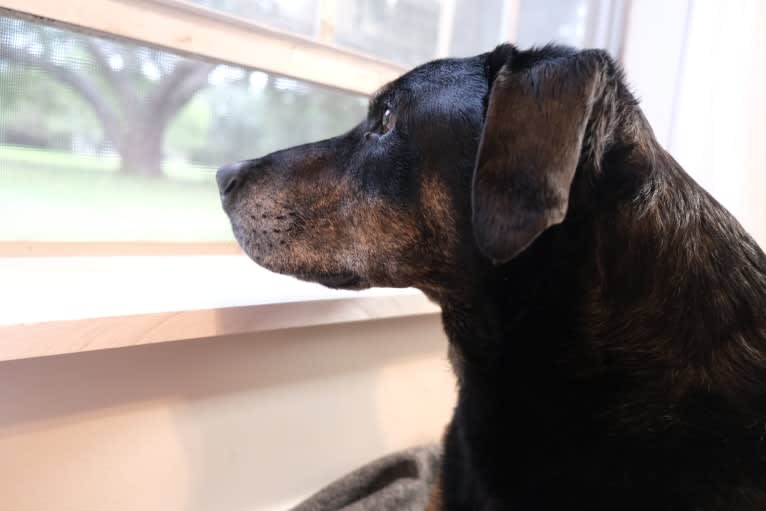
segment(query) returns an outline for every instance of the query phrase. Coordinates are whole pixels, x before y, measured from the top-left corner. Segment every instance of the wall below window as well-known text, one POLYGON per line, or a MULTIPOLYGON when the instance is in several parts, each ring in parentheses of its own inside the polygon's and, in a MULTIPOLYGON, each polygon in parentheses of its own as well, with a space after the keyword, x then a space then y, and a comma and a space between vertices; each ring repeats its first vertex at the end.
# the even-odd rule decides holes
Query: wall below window
POLYGON ((440 438, 454 403, 454 380, 446 358, 446 343, 437 314, 419 317, 280 331, 257 336, 234 337, 118 349, 0 363, 0 507, 17 511, 67 510, 260 511, 282 509, 348 471, 385 453, 440 438))

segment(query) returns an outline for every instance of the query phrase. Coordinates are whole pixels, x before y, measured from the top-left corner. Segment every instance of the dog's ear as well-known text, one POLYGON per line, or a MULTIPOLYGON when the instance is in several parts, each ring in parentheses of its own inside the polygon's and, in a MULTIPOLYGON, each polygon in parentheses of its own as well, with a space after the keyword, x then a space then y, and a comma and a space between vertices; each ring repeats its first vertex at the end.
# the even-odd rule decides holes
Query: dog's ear
POLYGON ((491 87, 484 127, 473 178, 472 199, 474 235, 481 251, 496 263, 506 262, 530 245, 545 229, 563 221, 567 212, 570 187, 580 159, 584 135, 592 110, 605 81, 605 67, 611 62, 605 52, 592 50, 555 57, 544 57, 536 62, 522 62, 529 57, 509 46, 500 46, 488 58, 488 75, 491 87))

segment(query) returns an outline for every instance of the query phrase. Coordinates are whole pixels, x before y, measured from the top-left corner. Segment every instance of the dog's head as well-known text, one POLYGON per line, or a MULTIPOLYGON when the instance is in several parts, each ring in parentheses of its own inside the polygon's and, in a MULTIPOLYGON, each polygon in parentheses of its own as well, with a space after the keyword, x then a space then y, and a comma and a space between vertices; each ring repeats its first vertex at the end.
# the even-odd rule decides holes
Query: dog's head
POLYGON ((476 264, 505 263, 529 246, 544 230, 563 221, 567 213, 571 185, 577 169, 587 160, 596 167, 611 134, 616 92, 609 85, 618 80, 619 71, 605 53, 551 46, 524 52, 505 44, 491 52, 470 58, 439 60, 420 66, 379 90, 371 99, 367 118, 346 134, 224 167, 218 173, 219 189, 236 237, 248 255, 265 268, 338 288, 360 288, 372 286, 443 288, 466 275, 476 264))

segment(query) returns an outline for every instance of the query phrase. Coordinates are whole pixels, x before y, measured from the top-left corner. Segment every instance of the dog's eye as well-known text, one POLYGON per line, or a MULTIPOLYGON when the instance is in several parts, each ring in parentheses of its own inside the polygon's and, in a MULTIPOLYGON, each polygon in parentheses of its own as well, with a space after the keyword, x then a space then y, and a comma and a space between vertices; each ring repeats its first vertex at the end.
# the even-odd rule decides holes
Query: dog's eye
POLYGON ((383 133, 390 131, 393 127, 393 120, 394 120, 392 112, 390 108, 386 108, 381 118, 381 128, 383 133))

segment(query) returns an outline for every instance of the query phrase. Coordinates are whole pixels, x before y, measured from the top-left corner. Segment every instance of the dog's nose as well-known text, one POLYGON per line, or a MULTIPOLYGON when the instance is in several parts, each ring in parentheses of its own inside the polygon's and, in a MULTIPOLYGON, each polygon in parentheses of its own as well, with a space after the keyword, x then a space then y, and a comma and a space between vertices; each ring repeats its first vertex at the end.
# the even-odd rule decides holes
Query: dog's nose
POLYGON ((220 194, 224 196, 231 194, 239 185, 242 181, 241 172, 246 162, 238 162, 223 166, 217 171, 216 178, 220 194))

